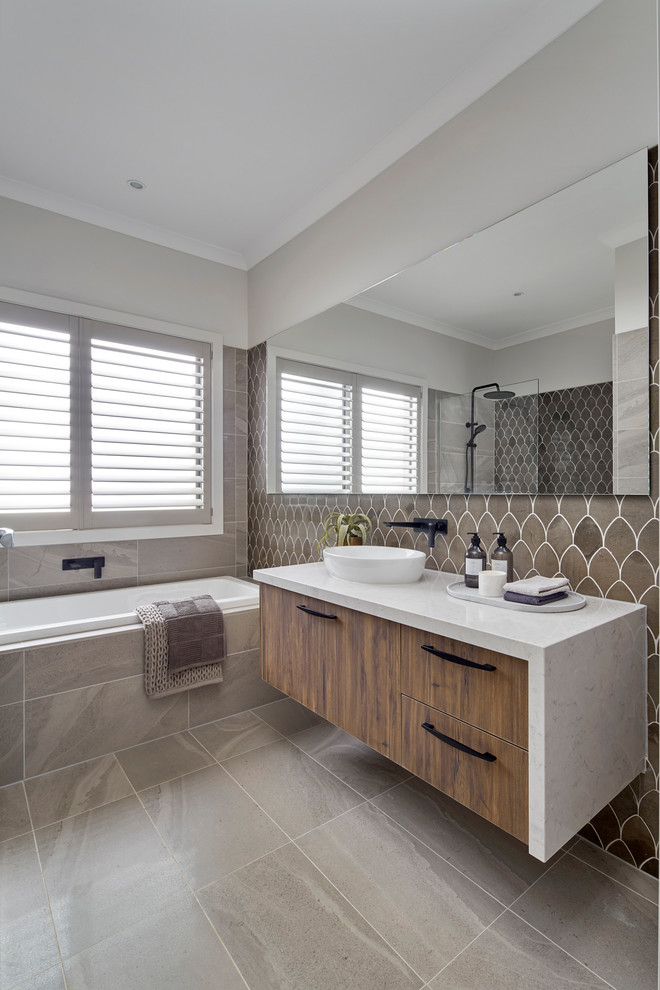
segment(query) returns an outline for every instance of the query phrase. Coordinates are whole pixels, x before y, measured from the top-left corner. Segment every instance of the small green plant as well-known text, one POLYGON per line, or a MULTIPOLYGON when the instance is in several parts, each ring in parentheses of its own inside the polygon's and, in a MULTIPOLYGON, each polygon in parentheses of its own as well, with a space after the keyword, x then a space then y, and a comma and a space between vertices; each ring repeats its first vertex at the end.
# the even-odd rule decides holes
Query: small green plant
POLYGON ((330 545, 329 540, 332 533, 336 534, 336 545, 362 544, 366 542, 368 534, 372 528, 371 522, 367 516, 361 513, 343 513, 338 511, 329 515, 324 521, 324 533, 318 545, 320 552, 326 546, 330 545))

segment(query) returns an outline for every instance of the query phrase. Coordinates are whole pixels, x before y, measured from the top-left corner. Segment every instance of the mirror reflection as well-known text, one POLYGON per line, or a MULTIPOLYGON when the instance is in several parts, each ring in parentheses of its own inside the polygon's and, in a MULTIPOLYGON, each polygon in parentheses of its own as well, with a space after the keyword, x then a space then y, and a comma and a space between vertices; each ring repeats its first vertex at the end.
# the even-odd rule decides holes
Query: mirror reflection
POLYGON ((373 287, 350 300, 273 337, 268 342, 269 388, 269 490, 289 492, 459 492, 648 494, 648 319, 647 162, 645 149, 373 287), (299 377, 292 394, 278 398, 283 373, 299 377))

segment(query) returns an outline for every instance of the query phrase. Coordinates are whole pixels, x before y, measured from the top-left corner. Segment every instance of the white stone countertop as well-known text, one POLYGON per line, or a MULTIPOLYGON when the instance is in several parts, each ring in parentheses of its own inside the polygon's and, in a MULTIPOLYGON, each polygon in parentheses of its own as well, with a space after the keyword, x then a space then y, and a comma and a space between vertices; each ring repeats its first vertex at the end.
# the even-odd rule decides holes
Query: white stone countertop
POLYGON ((534 613, 510 610, 450 597, 446 591, 448 585, 461 579, 456 575, 425 570, 420 580, 412 584, 394 585, 361 584, 331 577, 323 562, 260 569, 253 572, 254 580, 430 632, 461 640, 475 646, 498 651, 529 661, 543 661, 547 648, 581 637, 635 612, 645 611, 646 606, 586 596, 586 606, 578 611, 555 613, 534 613))

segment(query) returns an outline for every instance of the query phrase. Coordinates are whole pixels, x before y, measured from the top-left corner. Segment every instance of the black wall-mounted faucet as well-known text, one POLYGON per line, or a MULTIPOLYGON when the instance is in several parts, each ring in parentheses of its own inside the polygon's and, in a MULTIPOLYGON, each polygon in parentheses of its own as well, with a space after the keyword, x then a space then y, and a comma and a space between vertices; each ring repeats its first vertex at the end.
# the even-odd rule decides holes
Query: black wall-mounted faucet
POLYGON ((77 571, 82 569, 93 568, 94 573, 93 575, 94 579, 100 579, 102 576, 102 570, 105 565, 105 556, 98 556, 96 557, 62 559, 62 571, 73 570, 77 571))
POLYGON ((436 533, 447 533, 448 529, 447 519, 425 518, 416 517, 410 522, 401 522, 387 521, 383 524, 388 527, 393 527, 410 528, 414 530, 426 532, 429 548, 433 548, 435 544, 435 537, 436 533))

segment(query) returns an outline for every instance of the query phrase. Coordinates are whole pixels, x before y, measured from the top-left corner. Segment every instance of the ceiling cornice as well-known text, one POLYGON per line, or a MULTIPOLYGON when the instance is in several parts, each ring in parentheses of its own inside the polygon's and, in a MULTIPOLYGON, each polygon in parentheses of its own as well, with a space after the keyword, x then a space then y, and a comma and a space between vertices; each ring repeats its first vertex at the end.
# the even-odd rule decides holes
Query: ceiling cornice
POLYGON ((240 253, 169 230, 102 209, 91 204, 78 201, 44 189, 19 182, 0 175, 0 196, 33 206, 174 250, 241 270, 247 270, 246 260, 240 253))

